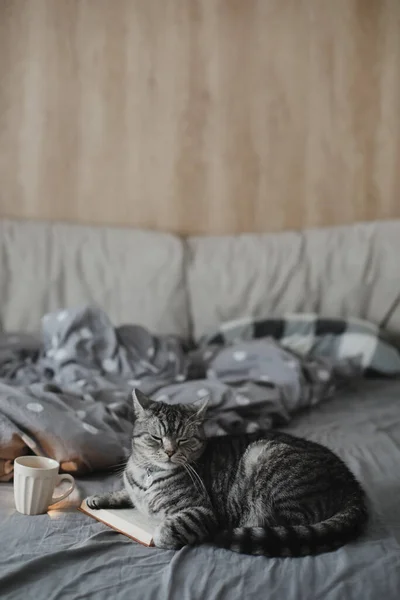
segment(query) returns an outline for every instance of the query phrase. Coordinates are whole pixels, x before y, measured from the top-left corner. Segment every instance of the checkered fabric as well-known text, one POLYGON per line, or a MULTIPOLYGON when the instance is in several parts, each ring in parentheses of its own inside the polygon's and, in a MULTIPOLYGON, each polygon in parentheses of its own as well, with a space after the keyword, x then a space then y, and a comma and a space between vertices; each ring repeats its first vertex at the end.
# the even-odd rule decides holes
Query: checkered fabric
POLYGON ((218 331, 202 339, 202 345, 225 344, 235 343, 241 341, 269 337, 277 341, 284 347, 302 356, 309 356, 313 358, 323 357, 339 361, 351 359, 353 363, 361 367, 365 376, 392 376, 400 374, 400 352, 388 339, 380 327, 369 322, 353 318, 346 319, 332 318, 325 318, 315 314, 286 314, 282 318, 260 319, 249 317, 227 322, 221 325, 218 331))

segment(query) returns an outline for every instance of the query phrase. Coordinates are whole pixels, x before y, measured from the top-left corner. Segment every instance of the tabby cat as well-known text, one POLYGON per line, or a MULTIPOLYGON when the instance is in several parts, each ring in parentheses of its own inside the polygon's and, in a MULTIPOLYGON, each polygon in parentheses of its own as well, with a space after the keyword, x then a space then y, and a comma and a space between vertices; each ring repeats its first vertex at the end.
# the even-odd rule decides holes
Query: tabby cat
POLYGON ((133 393, 135 416, 132 441, 132 452, 123 474, 124 490, 90 497, 87 504, 94 509, 136 506, 141 512, 163 518, 154 535, 154 544, 159 548, 177 549, 185 545, 206 542, 241 553, 274 557, 302 556, 332 551, 353 540, 363 532, 367 519, 365 495, 361 487, 344 463, 324 446, 283 433, 271 432, 206 440, 203 427, 206 406, 169 405, 153 401, 137 390, 133 393))

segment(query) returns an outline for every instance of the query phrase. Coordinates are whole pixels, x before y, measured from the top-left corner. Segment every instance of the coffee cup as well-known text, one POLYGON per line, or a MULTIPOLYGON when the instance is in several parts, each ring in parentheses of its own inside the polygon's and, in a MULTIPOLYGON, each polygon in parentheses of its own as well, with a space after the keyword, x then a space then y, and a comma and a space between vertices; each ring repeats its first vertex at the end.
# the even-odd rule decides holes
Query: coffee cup
POLYGON ((38 456, 22 456, 14 460, 14 493, 15 505, 18 512, 28 515, 36 515, 45 513, 50 506, 62 500, 72 493, 75 487, 75 480, 70 474, 58 474, 60 465, 56 460, 49 458, 38 456), (59 485, 63 480, 68 480, 71 484, 67 491, 57 496, 53 495, 55 487, 59 485))

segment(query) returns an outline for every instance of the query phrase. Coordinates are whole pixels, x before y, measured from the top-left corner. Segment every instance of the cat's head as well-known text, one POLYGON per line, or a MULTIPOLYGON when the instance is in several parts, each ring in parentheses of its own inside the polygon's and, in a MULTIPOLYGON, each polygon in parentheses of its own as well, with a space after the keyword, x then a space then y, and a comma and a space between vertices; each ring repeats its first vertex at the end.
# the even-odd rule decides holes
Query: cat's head
POLYGON ((205 447, 206 443, 203 424, 207 403, 187 405, 169 405, 162 402, 155 402, 138 390, 134 390, 132 395, 135 415, 132 442, 132 450, 135 461, 147 467, 152 465, 166 469, 173 468, 180 464, 194 462, 199 458, 205 447))

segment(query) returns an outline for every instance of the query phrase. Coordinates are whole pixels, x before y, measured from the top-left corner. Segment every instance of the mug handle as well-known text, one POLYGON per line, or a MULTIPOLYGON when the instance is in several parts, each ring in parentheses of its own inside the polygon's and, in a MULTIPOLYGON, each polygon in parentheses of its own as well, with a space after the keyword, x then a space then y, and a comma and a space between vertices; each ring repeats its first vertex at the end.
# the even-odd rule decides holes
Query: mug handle
POLYGON ((55 497, 53 496, 50 503, 50 506, 64 499, 72 493, 72 492, 75 488, 75 481, 73 477, 69 474, 63 474, 57 476, 57 481, 56 486, 58 486, 63 480, 67 480, 71 482, 71 486, 69 487, 67 491, 60 495, 55 497))

